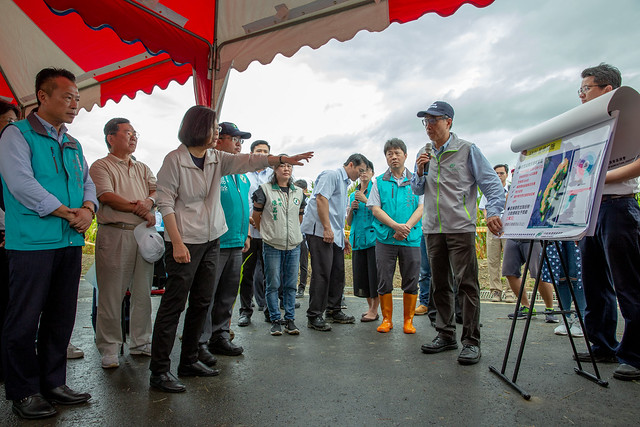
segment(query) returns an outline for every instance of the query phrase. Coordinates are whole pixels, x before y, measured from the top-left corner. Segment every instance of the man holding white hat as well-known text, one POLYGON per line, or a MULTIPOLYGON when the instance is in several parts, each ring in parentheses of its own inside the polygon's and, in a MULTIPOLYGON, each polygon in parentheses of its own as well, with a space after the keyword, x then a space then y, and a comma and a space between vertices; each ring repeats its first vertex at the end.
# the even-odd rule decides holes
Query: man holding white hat
POLYGON ((96 240, 96 274, 98 289, 98 304, 96 326, 96 344, 102 356, 101 363, 104 369, 119 367, 118 353, 123 343, 121 326, 122 302, 128 288, 131 294, 130 333, 130 354, 151 356, 151 298, 150 294, 153 275, 153 263, 162 256, 162 240, 154 237, 155 216, 153 210, 155 205, 156 179, 148 166, 136 160, 132 156, 136 149, 139 135, 127 119, 115 118, 108 121, 104 128, 105 139, 110 154, 92 164, 90 174, 96 185, 96 193, 102 207, 97 215, 98 228, 96 240))

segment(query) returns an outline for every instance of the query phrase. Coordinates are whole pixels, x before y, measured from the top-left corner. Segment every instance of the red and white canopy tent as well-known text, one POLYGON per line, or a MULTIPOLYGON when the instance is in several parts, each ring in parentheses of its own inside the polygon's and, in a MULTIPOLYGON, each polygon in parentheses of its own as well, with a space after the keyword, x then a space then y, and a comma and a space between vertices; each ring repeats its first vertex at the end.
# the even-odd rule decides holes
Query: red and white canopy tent
POLYGON ((34 80, 38 70, 50 66, 66 68, 76 74, 81 96, 81 106, 89 110, 95 105, 103 106, 110 99, 118 102, 124 94, 133 99, 139 90, 149 94, 157 86, 164 89, 172 80, 183 84, 193 75, 195 97, 197 104, 220 107, 227 75, 232 68, 242 72, 255 60, 267 65, 279 53, 290 57, 303 46, 318 48, 332 39, 343 41, 353 38, 359 30, 382 31, 393 22, 406 23, 432 11, 447 17, 467 3, 483 8, 495 0, 148 0, 0 0, 0 96, 26 109, 35 105, 34 80))

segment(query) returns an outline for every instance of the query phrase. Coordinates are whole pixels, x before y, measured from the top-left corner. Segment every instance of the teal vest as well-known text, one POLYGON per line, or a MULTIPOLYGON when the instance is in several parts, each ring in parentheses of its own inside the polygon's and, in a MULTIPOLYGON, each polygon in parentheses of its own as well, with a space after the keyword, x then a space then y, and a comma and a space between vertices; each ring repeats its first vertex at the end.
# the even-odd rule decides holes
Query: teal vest
MULTIPOLYGON (((389 170, 384 174, 377 177, 376 183, 380 196, 381 208, 390 218, 399 223, 406 223, 419 205, 419 197, 413 193, 410 186, 411 173, 406 169, 406 176, 399 186, 396 181, 392 176, 389 170)), ((407 238, 403 241, 399 241, 393 238, 395 231, 375 218, 373 223, 376 233, 377 240, 382 243, 386 244, 416 247, 420 246, 421 231, 420 220, 413 226, 407 238)))
POLYGON ((220 248, 243 248, 248 234, 249 218, 249 206, 248 197, 250 186, 250 182, 246 175, 242 174, 236 175, 227 175, 222 177, 221 182, 220 200, 223 208, 228 229, 226 233, 220 237, 220 248))
MULTIPOLYGON (((43 188, 56 197, 62 204, 71 208, 81 208, 84 199, 83 152, 78 140, 65 133, 62 148, 54 138, 50 137, 35 115, 31 114, 26 119, 14 123, 22 133, 31 150, 31 164, 35 178, 43 188)), ((84 237, 72 228, 67 220, 51 215, 40 217, 36 212, 26 208, 13 197, 3 180, 4 198, 6 210, 6 248, 13 250, 40 250, 57 249, 70 246, 84 246, 84 237)))
MULTIPOLYGON (((349 236, 349 240, 353 250, 363 250, 375 246, 376 242, 376 233, 373 224, 374 217, 370 209, 362 202, 358 202, 358 210, 353 210, 352 215, 353 216, 349 236)), ((369 182, 367 189, 365 190, 365 194, 368 198, 372 187, 372 182, 369 182)), ((349 207, 355 199, 355 190, 350 196, 349 207)))

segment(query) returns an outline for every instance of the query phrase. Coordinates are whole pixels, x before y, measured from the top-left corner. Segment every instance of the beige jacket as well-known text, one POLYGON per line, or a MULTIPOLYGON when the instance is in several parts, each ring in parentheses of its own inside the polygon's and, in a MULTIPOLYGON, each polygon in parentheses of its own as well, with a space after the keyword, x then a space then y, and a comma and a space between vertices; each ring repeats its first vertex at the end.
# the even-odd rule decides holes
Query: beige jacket
POLYGON ((267 182, 260 186, 265 194, 266 200, 260 222, 260 231, 264 243, 282 251, 292 250, 300 244, 303 238, 300 229, 300 207, 303 200, 303 193, 301 188, 291 184, 289 193, 283 192, 278 185, 267 182))
MULTIPOLYGON (((182 144, 167 155, 157 176, 157 202, 158 208, 163 217, 175 213, 177 226, 184 243, 199 244, 217 239, 228 230, 220 199, 221 176, 242 173, 266 168, 269 164, 267 155, 251 154, 231 154, 212 149, 206 151, 204 170, 200 170, 194 163, 186 146, 182 144)), ((165 232, 165 240, 170 241, 169 235, 165 232)))

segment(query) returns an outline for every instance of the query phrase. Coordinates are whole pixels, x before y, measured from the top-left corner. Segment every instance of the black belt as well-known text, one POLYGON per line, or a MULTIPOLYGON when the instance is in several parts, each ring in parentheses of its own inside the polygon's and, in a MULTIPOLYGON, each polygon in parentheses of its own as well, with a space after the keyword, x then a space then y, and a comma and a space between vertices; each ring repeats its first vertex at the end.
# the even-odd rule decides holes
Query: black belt
POLYGON ((615 199, 628 198, 634 198, 635 200, 636 195, 632 193, 633 194, 617 195, 602 195, 602 202, 615 199))

